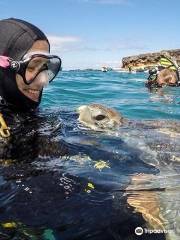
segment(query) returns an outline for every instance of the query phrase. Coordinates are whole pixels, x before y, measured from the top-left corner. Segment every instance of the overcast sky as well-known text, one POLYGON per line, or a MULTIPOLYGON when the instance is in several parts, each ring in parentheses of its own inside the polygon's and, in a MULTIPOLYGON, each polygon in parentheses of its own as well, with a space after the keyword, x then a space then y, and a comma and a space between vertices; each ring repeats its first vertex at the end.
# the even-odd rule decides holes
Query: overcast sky
POLYGON ((105 64, 111 66, 116 67, 120 65, 122 57, 142 53, 157 51, 165 49, 173 49, 180 48, 180 0, 148 0, 77 0, 33 0, 29 1, 19 0, 14 1, 10 0, 0 0, 0 19, 14 17, 26 20, 36 25, 47 34, 50 40, 52 52, 58 55, 63 59, 63 69, 88 68, 98 68, 105 64))

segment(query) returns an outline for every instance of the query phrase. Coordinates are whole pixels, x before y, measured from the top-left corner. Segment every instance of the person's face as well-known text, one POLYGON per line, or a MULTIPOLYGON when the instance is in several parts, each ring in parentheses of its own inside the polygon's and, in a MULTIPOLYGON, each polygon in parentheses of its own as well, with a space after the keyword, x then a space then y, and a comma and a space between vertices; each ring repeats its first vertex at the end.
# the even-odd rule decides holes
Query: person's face
MULTIPOLYGON (((21 75, 17 74, 16 75, 16 82, 19 90, 27 97, 36 102, 38 102, 40 94, 43 88, 44 84, 42 80, 40 80, 40 77, 35 78, 35 80, 29 85, 25 84, 21 75)), ((49 52, 49 47, 48 43, 44 40, 37 40, 29 50, 27 53, 38 51, 44 52, 47 53, 49 52)), ((40 66, 44 63, 41 62, 41 59, 38 59, 38 62, 31 63, 33 64, 27 68, 26 73, 26 78, 29 79, 30 79, 32 75, 36 75, 36 72, 39 67, 40 66)))
POLYGON ((167 72, 163 71, 165 72, 162 71, 162 75, 161 72, 157 78, 157 82, 159 86, 167 85, 171 86, 169 85, 172 85, 176 84, 177 79, 176 78, 176 73, 174 72, 167 72))

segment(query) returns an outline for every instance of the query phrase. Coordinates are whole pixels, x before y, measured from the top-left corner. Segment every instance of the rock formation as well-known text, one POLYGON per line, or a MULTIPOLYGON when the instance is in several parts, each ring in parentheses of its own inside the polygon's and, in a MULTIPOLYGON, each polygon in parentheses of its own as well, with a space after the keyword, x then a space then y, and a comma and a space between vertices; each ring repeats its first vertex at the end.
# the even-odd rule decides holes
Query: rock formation
POLYGON ((165 55, 171 57, 172 57, 176 60, 179 65, 180 63, 180 49, 177 49, 173 50, 164 50, 159 52, 143 54, 138 55, 134 56, 124 57, 122 60, 122 68, 129 69, 129 68, 134 69, 147 69, 151 67, 156 66, 159 60, 160 56, 165 55))

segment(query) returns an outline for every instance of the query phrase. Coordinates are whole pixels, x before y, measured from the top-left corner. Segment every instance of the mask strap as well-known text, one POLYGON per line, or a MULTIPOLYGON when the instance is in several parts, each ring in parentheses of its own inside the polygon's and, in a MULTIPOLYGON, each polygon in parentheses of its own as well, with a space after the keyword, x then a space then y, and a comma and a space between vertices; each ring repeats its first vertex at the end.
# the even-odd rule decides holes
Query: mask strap
POLYGON ((19 61, 15 61, 12 59, 6 56, 4 56, 0 55, 0 67, 5 69, 10 68, 15 71, 18 71, 20 67, 20 63, 19 61))
POLYGON ((9 57, 4 56, 0 56, 0 67, 5 68, 5 69, 9 67, 10 65, 10 61, 9 57))

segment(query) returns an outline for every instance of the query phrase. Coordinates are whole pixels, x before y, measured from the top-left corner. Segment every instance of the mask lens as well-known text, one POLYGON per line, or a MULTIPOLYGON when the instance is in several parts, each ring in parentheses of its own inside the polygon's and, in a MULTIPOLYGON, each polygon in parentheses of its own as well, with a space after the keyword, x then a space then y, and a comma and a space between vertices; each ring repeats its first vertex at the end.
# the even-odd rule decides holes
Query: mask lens
POLYGON ((25 80, 27 84, 31 84, 32 82, 36 80, 40 81, 45 85, 46 85, 53 80, 59 71, 61 67, 61 59, 56 56, 49 55, 45 56, 41 55, 35 55, 37 56, 32 56, 32 58, 28 61, 25 72, 25 80))
POLYGON ((49 81, 50 82, 53 80, 59 71, 61 67, 61 60, 58 58, 52 58, 45 64, 47 65, 47 69, 46 69, 49 81))

